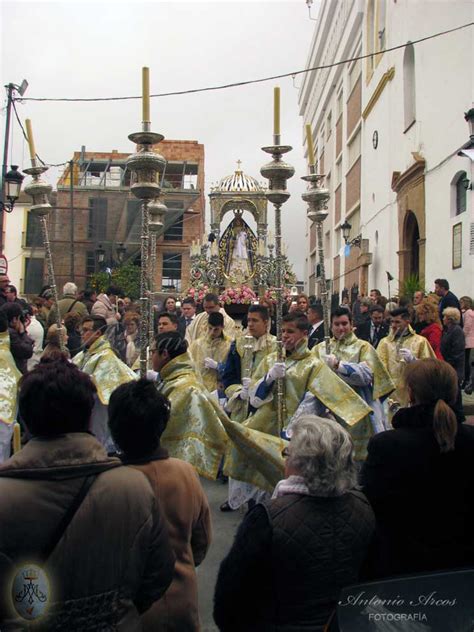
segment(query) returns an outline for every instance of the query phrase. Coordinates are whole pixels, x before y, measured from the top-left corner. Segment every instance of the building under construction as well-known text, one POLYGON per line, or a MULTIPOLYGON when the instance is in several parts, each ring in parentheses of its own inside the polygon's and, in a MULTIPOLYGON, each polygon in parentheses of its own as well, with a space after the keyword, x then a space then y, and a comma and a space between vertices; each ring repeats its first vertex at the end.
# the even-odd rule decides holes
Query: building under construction
MULTIPOLYGON (((57 202, 50 218, 50 238, 57 284, 60 289, 65 282, 73 280, 80 288, 84 288, 90 275, 101 270, 110 270, 124 262, 140 263, 141 202, 130 193, 130 172, 125 165, 129 154, 114 150, 110 153, 86 151, 84 146, 80 152, 75 152, 71 163, 65 169, 57 184, 57 202)), ((189 250, 192 241, 201 237, 204 231, 204 146, 196 141, 163 140, 156 149, 166 160, 166 166, 161 176, 162 200, 168 208, 163 234, 157 240, 156 288, 179 292, 188 285, 190 263, 189 250)))

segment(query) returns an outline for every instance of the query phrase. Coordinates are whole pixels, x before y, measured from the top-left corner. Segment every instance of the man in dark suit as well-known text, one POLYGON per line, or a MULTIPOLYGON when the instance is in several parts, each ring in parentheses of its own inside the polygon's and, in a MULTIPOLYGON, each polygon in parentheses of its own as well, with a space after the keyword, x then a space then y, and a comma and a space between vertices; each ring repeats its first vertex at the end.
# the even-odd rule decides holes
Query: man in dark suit
POLYGON ((389 331, 389 325, 384 322, 384 309, 381 305, 375 304, 369 308, 370 320, 357 326, 355 333, 358 338, 369 342, 376 349, 381 339, 388 335, 389 331))
MULTIPOLYGON (((450 288, 449 283, 446 279, 437 279, 434 281, 435 289, 435 294, 441 298, 438 306, 439 312, 439 316, 442 323, 444 309, 448 307, 454 307, 458 309, 462 315, 460 304, 458 298, 448 289, 450 288)), ((462 326, 462 317, 460 325, 462 326)))
POLYGON ((319 304, 310 304, 308 308, 307 317, 311 327, 308 336, 308 348, 311 349, 317 344, 323 341, 325 336, 323 317, 323 307, 319 304))
POLYGON ((181 305, 177 302, 178 311, 177 309, 178 317, 178 331, 182 338, 185 338, 186 329, 193 321, 195 317, 196 307, 195 300, 187 296, 183 301, 181 305))

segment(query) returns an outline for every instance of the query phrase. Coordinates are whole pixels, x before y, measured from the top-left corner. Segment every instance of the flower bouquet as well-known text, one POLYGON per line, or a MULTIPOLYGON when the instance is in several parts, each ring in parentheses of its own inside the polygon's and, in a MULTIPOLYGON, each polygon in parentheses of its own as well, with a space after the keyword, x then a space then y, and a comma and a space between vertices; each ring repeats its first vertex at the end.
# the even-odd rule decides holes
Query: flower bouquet
POLYGON ((245 305, 250 304, 257 300, 257 296, 253 290, 249 287, 245 285, 240 286, 242 287, 231 288, 226 288, 222 293, 219 298, 222 304, 226 305, 237 304, 245 305))
POLYGON ((184 292, 183 296, 193 298, 196 303, 202 303, 204 297, 209 291, 209 285, 201 283, 195 286, 191 286, 184 292))

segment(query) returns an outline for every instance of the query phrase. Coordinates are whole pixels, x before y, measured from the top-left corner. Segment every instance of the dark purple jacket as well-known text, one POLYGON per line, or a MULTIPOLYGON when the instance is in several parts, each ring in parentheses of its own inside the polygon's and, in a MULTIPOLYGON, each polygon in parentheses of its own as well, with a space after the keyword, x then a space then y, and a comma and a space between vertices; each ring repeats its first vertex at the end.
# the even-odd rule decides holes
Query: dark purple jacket
POLYGON ((34 340, 25 332, 20 334, 16 329, 9 327, 10 343, 10 350, 15 361, 17 367, 20 372, 24 374, 27 370, 27 360, 31 358, 33 353, 34 340))

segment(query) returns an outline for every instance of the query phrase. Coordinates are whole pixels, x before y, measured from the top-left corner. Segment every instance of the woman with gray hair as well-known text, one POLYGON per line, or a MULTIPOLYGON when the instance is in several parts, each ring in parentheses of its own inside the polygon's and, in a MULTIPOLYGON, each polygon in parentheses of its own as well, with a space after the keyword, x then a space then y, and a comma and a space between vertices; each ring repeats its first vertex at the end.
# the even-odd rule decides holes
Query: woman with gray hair
POLYGON ((444 329, 441 341, 441 352, 445 361, 449 363, 456 371, 460 384, 464 379, 465 343, 465 339, 464 332, 460 324, 461 320, 461 313, 456 307, 448 307, 443 310, 443 321, 444 329))
POLYGON ((353 490, 357 477, 351 436, 338 423, 310 415, 300 418, 294 428, 292 439, 284 451, 286 478, 276 485, 272 499, 267 504, 258 504, 247 514, 239 528, 232 548, 220 567, 214 598, 214 618, 221 631, 258 631, 274 629, 287 632, 303 630, 322 631, 336 605, 342 587, 358 581, 374 530, 375 520, 371 507, 363 494, 353 490))
POLYGON ((442 320, 444 327, 440 347, 442 355, 445 361, 453 367, 457 374, 458 380, 458 393, 454 407, 458 421, 461 423, 465 421, 465 417, 463 409, 461 385, 464 380, 465 360, 465 337, 463 329, 461 325, 461 311, 454 307, 448 307, 443 310, 442 316, 442 320))

